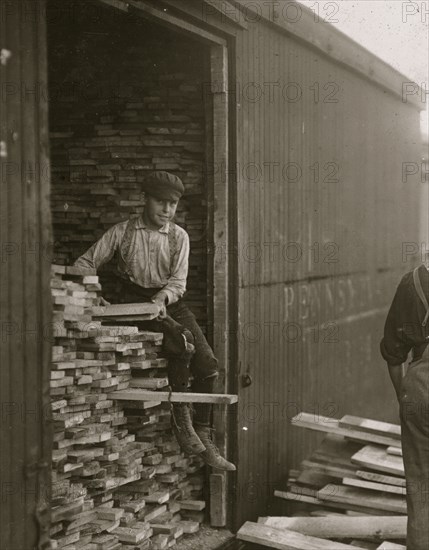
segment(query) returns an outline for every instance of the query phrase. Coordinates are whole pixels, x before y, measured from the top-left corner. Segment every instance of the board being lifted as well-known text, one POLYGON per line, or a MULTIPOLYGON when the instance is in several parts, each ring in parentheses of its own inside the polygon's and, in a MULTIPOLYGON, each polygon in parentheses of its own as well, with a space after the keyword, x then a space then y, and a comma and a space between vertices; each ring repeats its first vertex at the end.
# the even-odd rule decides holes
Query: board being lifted
POLYGON ((98 319, 133 320, 151 320, 157 318, 160 310, 156 304, 147 302, 143 303, 117 304, 112 304, 105 306, 96 306, 92 308, 92 312, 93 318, 98 319))

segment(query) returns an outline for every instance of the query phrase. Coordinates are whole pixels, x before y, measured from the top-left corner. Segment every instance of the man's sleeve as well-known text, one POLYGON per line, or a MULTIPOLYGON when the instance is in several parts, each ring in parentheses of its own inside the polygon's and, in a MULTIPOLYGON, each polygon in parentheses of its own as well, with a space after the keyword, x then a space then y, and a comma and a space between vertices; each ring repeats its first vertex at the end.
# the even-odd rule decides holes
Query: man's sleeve
POLYGON ((182 297, 186 290, 186 284, 188 272, 190 246, 188 234, 184 231, 179 233, 178 238, 178 258, 172 274, 168 281, 167 285, 164 286, 161 292, 165 293, 167 297, 169 305, 178 301, 182 297))
POLYGON ((407 337, 407 330, 409 322, 407 314, 410 308, 409 282, 406 275, 400 283, 397 289, 385 322, 384 335, 380 343, 380 350, 383 357, 390 366, 398 366, 405 362, 413 345, 407 337))
POLYGON ((81 256, 75 261, 74 266, 84 268, 88 268, 97 269, 101 266, 109 261, 113 256, 119 245, 118 226, 113 226, 94 244, 81 256))

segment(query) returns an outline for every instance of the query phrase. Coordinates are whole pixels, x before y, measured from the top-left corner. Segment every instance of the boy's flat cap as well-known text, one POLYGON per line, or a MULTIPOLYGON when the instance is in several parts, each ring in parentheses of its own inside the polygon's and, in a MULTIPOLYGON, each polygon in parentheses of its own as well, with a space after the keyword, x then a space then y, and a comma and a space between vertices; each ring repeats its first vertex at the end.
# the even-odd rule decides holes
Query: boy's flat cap
POLYGON ((165 171, 158 171, 150 173, 150 174, 146 177, 141 189, 147 194, 163 200, 179 200, 184 193, 184 187, 180 177, 165 171))

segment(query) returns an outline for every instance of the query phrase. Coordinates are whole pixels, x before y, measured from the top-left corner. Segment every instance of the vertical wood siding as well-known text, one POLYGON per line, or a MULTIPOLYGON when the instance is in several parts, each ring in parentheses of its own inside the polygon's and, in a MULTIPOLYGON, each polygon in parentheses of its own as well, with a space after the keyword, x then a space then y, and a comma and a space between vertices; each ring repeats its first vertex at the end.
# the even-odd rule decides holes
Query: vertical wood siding
POLYGON ((239 390, 237 507, 236 526, 246 519, 274 513, 273 489, 284 488, 288 472, 314 447, 320 435, 290 426, 290 419, 301 410, 338 418, 347 413, 397 421, 395 399, 385 367, 378 350, 386 312, 401 275, 420 259, 416 255, 403 262, 403 243, 418 241, 419 184, 416 178, 405 185, 402 181, 402 163, 418 160, 419 112, 379 87, 338 63, 258 21, 237 38, 237 127, 239 339, 240 376, 249 373, 254 383, 239 390))
POLYGON ((49 276, 50 268, 50 219, 48 198, 49 184, 47 137, 46 60, 44 17, 44 2, 2 3, 0 22, 0 48, 9 50, 11 55, 5 64, 0 65, 0 87, 2 94, 0 105, 0 140, 4 142, 3 155, 0 159, 1 171, 1 284, 0 302, 1 310, 1 399, 2 403, 1 464, 2 499, 1 506, 1 548, 26 549, 37 547, 38 541, 45 541, 48 533, 42 529, 48 517, 50 446, 49 424, 47 414, 49 410, 50 310, 49 276))

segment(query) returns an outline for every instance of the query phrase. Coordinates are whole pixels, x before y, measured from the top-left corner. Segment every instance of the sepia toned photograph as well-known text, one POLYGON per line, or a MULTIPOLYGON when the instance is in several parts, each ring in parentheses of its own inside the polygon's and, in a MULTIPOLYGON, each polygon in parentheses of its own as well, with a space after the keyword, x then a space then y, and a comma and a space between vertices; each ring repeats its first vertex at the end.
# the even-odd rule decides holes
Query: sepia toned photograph
POLYGON ((429 550, 429 0, 0 0, 0 380, 1 402, 0 457, 0 550, 429 550))

